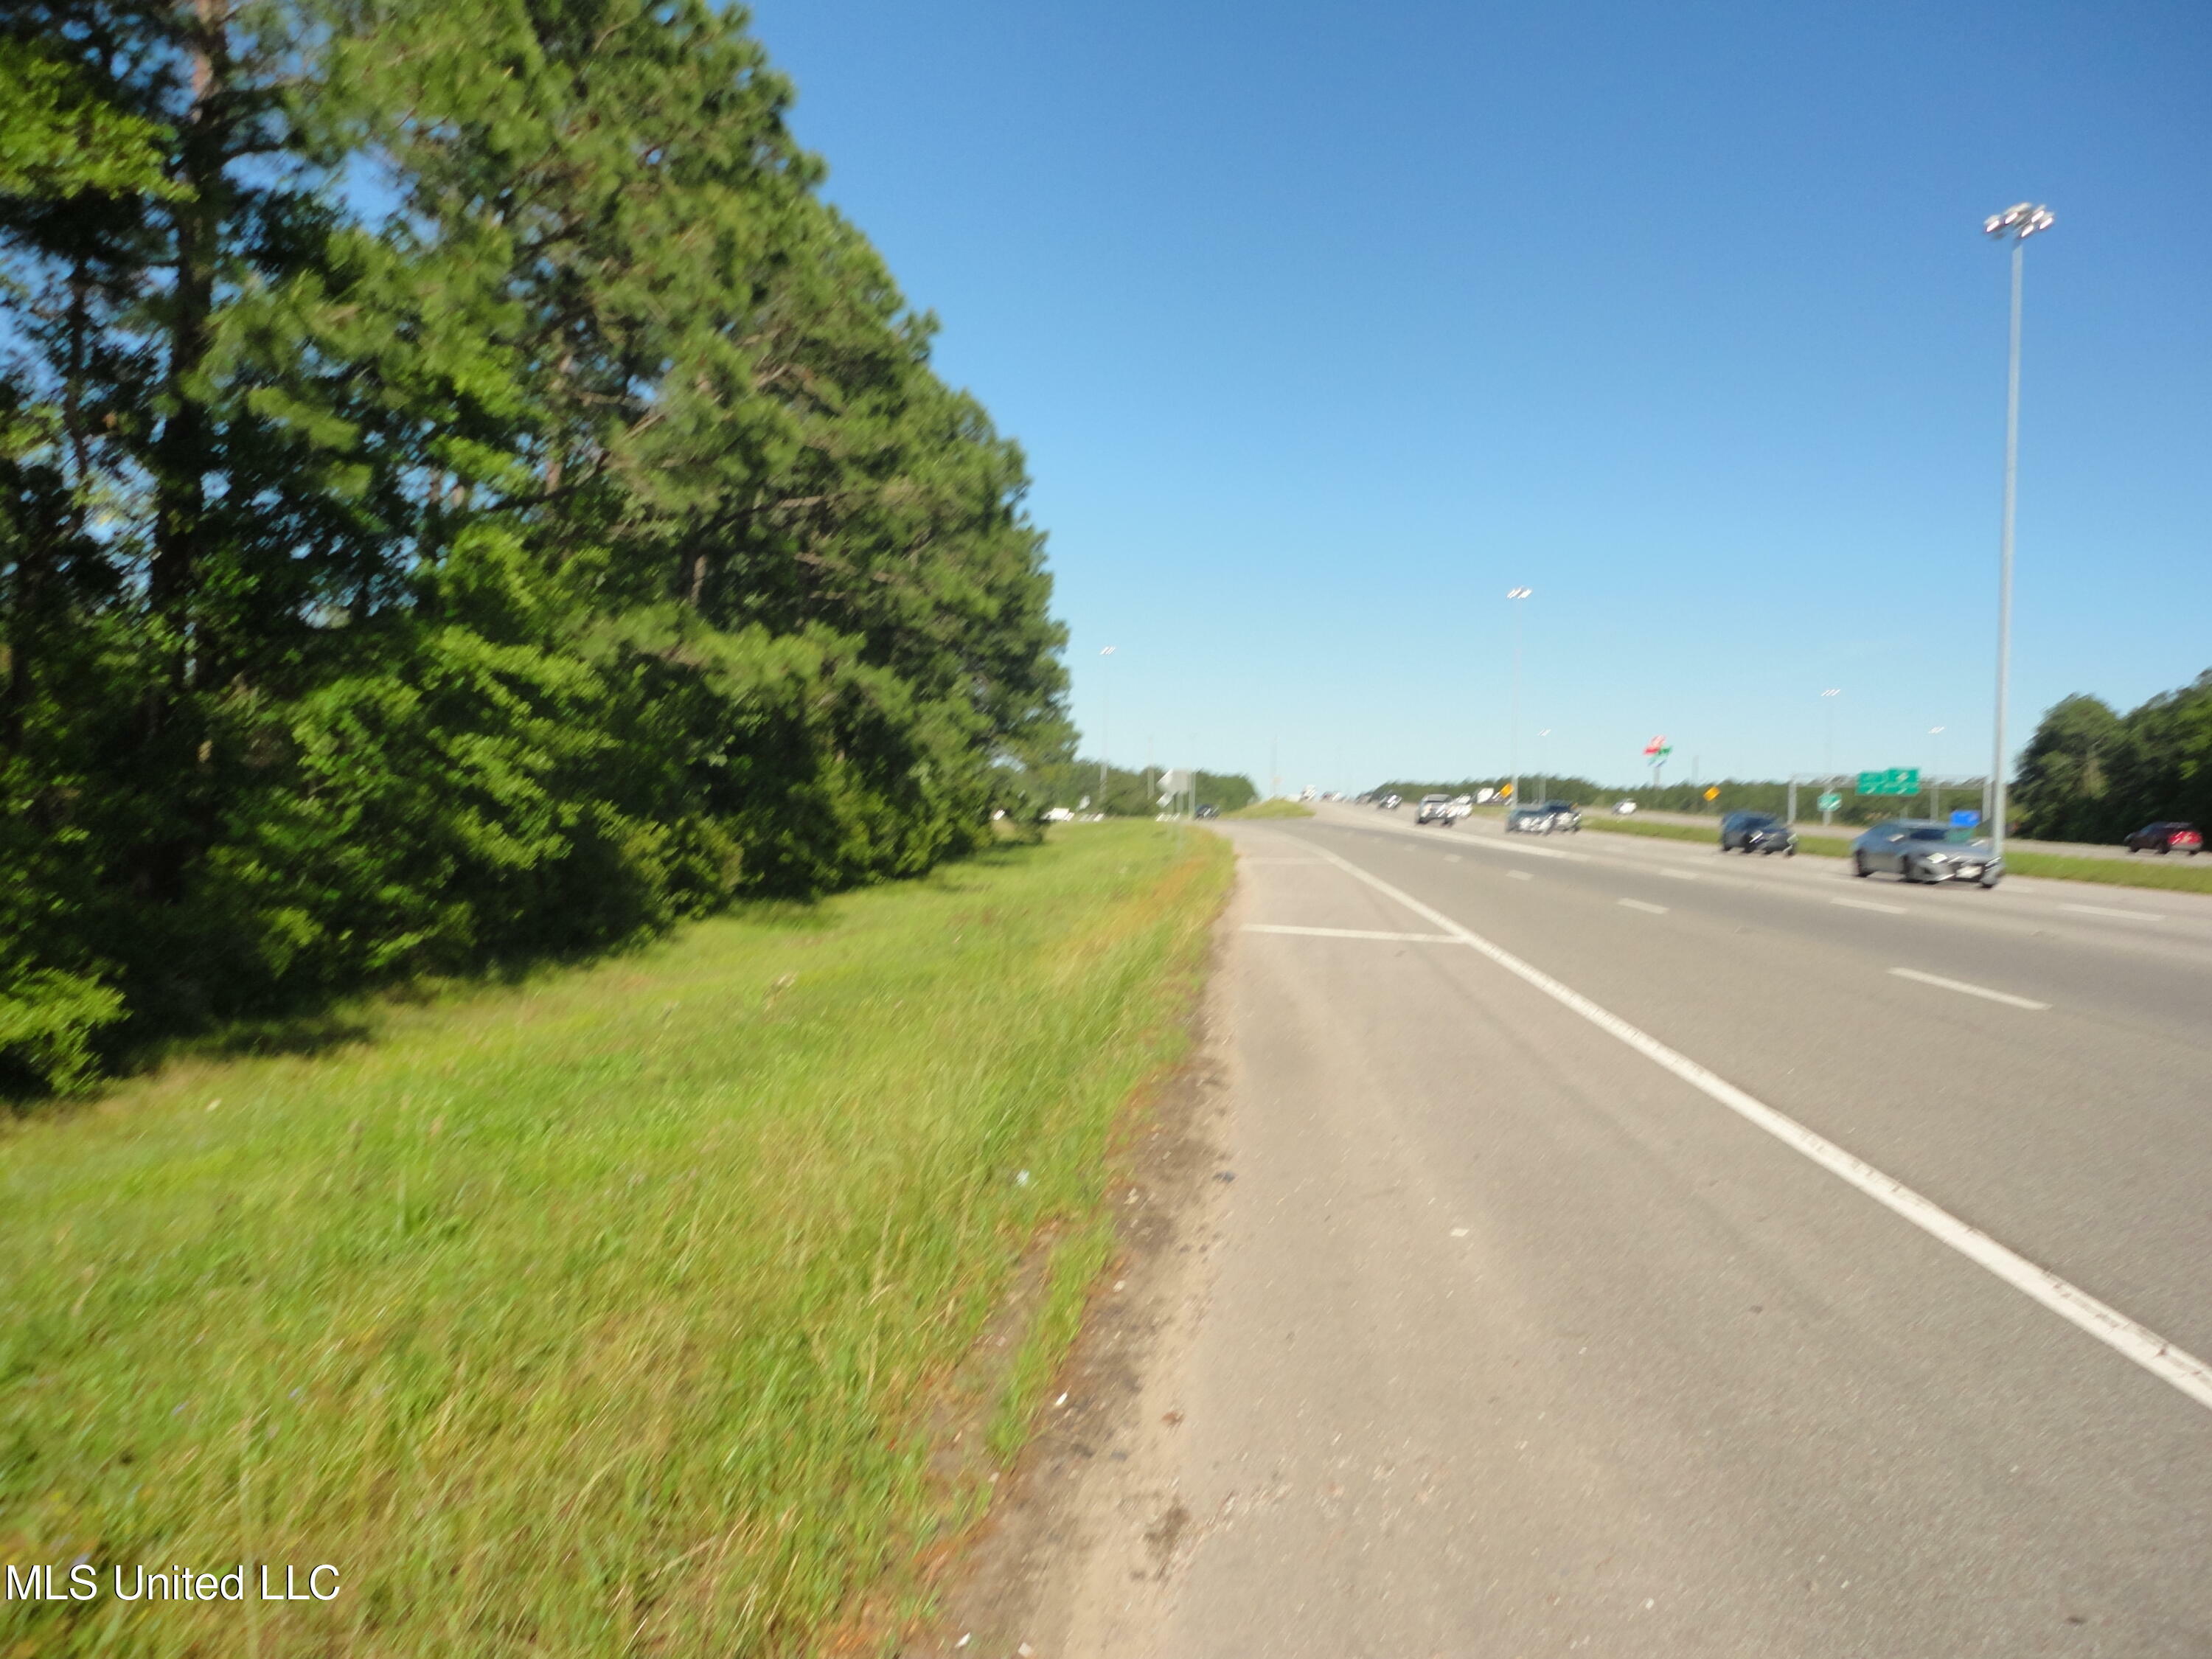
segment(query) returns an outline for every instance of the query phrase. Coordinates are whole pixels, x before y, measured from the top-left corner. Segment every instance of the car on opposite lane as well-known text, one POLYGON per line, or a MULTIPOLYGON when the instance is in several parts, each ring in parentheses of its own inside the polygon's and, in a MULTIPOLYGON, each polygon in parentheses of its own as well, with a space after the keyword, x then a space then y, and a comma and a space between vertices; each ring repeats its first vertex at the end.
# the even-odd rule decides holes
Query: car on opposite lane
POLYGON ((2125 837, 2124 844, 2130 854, 2139 851, 2152 851, 2165 854, 2180 851, 2192 856, 2202 851, 2203 843, 2202 833, 2194 824, 2178 821, 2167 821, 2151 823, 2125 837))
POLYGON ((1425 795, 1418 804, 1415 821, 1417 824, 1439 823, 1449 826, 1456 817, 1449 796, 1441 793, 1425 795))
POLYGON ((1722 853, 1740 850, 1747 854, 1781 853, 1793 857, 1797 849, 1796 837, 1790 827, 1773 814, 1741 810, 1723 816, 1720 825, 1719 845, 1722 853))
POLYGON ((1974 881, 1985 890, 1993 889, 2003 874, 2002 862, 1990 842, 1979 837, 1974 830, 1929 820, 1899 819, 1877 823, 1853 841, 1851 855, 1854 875, 1863 878, 1880 871, 1893 872, 1908 883, 1936 883, 1963 880, 1974 881))

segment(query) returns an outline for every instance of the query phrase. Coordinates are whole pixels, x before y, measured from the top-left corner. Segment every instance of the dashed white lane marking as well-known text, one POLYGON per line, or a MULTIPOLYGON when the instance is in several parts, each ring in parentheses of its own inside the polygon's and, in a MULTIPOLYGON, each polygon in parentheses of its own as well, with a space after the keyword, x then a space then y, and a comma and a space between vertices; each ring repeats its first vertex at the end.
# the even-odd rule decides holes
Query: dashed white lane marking
POLYGON ((1698 874, 1692 872, 1662 868, 1658 871, 1659 874, 1671 878, 1686 881, 1698 881, 1704 878, 1698 874))
POLYGON ((1445 861, 1456 864, 1463 862, 1462 856, 1456 854, 1445 854, 1445 861))
POLYGON ((1668 915, 1668 907, 1650 903, 1631 898, 1623 897, 1616 901, 1621 906, 1655 915, 1668 915))
POLYGON ((1832 905, 1893 915, 1908 915, 1907 908, 1877 902, 1839 897, 1829 900, 1832 905))
POLYGON ((1456 937, 1451 934, 1406 933, 1285 925, 1245 924, 1243 931, 1264 933, 1318 937, 1359 939, 1404 942, 1459 943, 1456 937))
POLYGON ((2030 1011, 2047 1011, 2051 1005, 1972 984, 1906 968, 1893 968, 1888 971, 1894 976, 2030 1011))
POLYGON ((1510 878, 1526 880, 1534 880, 1531 873, 1524 871, 1512 870, 1506 872, 1510 878))
POLYGON ((2212 1365, 1947 1212, 1925 1197, 1656 1039, 1536 968, 1334 853, 1321 849, 1330 862, 1455 937, 1503 969, 1778 1139, 2208 1409, 2212 1409, 2212 1365))
POLYGON ((2060 908, 2081 914, 2138 921, 2156 922, 2165 920, 2164 915, 2092 905, 2069 902, 2061 904, 2060 908))

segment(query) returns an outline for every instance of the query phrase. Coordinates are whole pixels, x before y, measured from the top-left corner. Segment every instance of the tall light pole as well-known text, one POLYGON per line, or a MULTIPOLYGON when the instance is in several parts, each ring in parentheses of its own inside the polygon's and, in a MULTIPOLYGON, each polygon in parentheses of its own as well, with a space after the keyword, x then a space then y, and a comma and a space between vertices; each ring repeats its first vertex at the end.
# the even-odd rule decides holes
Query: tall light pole
POLYGON ((1539 763, 1542 771, 1540 795, 1548 797, 1548 738, 1551 734, 1551 728, 1544 728, 1537 734, 1540 744, 1539 763))
POLYGON ((1110 674, 1103 659, 1111 658, 1116 648, 1109 644, 1101 649, 1102 666, 1102 703, 1101 778, 1098 805, 1101 816, 1105 815, 1109 787, 1110 740, 1110 674))
MULTIPOLYGON (((1508 798, 1509 809, 1521 803, 1518 748, 1519 721, 1521 717, 1522 609, 1518 603, 1510 603, 1514 620, 1514 653, 1511 722, 1510 738, 1512 779, 1508 798)), ((1532 590, 1525 586, 1510 588, 1506 596, 1510 602, 1523 601, 1532 596, 1532 590)))
POLYGON ((1929 729, 1929 735, 1935 740, 1931 745, 1930 787, 1932 803, 1930 817, 1940 818, 1942 815, 1941 781, 1941 762, 1942 746, 1940 738, 1947 728, 1940 725, 1929 729))
POLYGON ((1834 776, 1833 751, 1836 703, 1833 700, 1839 698, 1842 694, 1839 688, 1830 688, 1822 690, 1820 695, 1825 701, 1828 716, 1826 725, 1826 744, 1824 762, 1824 770, 1831 779, 1834 776))
POLYGON ((2044 205, 2021 203, 1984 222, 1984 232, 1996 240, 2011 242, 2011 295, 2006 443, 2001 544, 1998 646, 1990 798, 1990 831, 1993 855, 2002 858, 2005 831, 2009 636, 2012 603, 2024 243, 2027 238, 2055 225, 2055 216, 2044 205))

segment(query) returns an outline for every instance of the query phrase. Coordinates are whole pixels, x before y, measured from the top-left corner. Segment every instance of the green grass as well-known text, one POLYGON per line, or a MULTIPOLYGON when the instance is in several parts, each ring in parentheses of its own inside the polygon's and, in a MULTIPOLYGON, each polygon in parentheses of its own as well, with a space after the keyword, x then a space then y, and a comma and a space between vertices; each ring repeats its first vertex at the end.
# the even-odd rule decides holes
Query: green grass
MULTIPOLYGON (((2008 850, 2005 857, 2006 872, 2013 875, 2100 883, 2106 884, 2212 894, 2212 867, 2166 861, 2110 860, 2008 850)), ((1598 817, 1585 813, 1583 828, 1600 831, 1717 844, 1718 827, 1661 823, 1632 817, 1598 817)), ((1851 842, 1849 838, 1800 834, 1798 843, 1801 853, 1839 858, 1849 856, 1851 842)))
POLYGON ((1246 819, 1284 819, 1312 817, 1314 814, 1310 807, 1302 803, 1286 799, 1277 798, 1261 801, 1224 814, 1226 817, 1246 819))
POLYGON ((696 926, 647 951, 523 985, 362 1010, 369 1036, 317 1055, 179 1060, 83 1109, 0 1128, 0 1560, 144 1564, 336 1563, 344 1590, 327 1606, 0 1602, 0 1654, 769 1655, 863 1647, 924 1591, 921 1565, 980 1514, 990 1473, 1018 1447, 1113 1243, 1104 1194, 1121 1109, 1181 1054, 1209 927, 1230 877, 1227 844, 1169 824, 1103 823, 810 908, 762 908, 696 926))

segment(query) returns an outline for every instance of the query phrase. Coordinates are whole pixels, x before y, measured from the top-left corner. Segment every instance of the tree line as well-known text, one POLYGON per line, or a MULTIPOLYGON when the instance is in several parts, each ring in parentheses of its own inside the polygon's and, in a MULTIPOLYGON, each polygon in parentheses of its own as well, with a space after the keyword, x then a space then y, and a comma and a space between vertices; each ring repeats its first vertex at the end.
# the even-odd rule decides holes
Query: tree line
POLYGON ((2022 756, 2012 803, 2017 828, 2024 835, 2055 840, 2112 842, 2154 821, 2184 820, 2212 829, 2212 668, 2186 687, 2159 694, 2124 715, 2093 695, 2070 696, 2047 710, 2022 756))
POLYGON ((788 132, 791 92, 734 8, 676 0, 15 0, 0 21, 0 1087, 68 1086, 116 1042, 293 1005, 369 981, 605 945, 751 893, 801 894, 919 872, 976 843, 997 806, 1030 811, 1027 769, 1068 755, 1061 647, 1020 450, 930 366, 933 319, 908 307, 874 248, 818 194, 824 168, 788 132))

